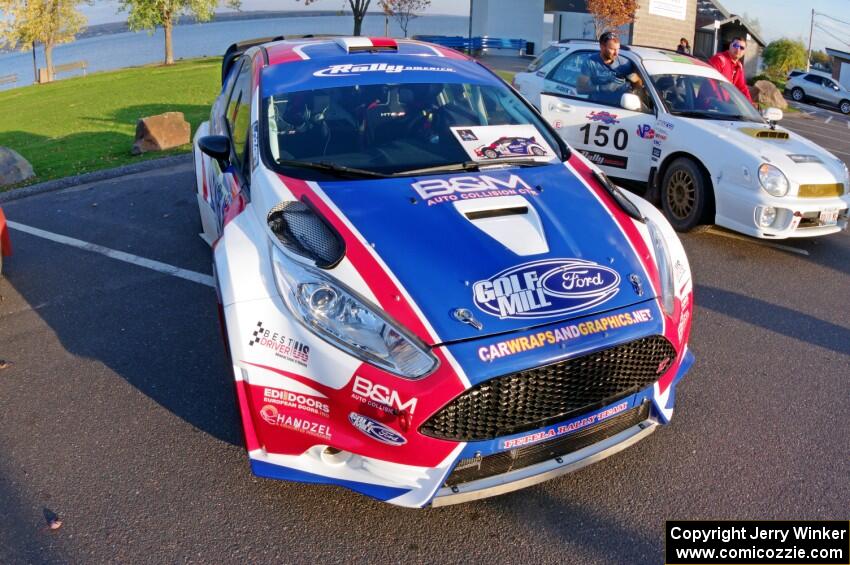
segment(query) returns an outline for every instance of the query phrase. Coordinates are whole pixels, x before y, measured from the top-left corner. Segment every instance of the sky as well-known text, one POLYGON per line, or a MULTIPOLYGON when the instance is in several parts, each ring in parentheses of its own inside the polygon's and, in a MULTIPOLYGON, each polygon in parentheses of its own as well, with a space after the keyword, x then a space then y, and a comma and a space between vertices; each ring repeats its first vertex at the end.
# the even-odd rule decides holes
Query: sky
MULTIPOLYGON (((826 46, 850 52, 850 0, 738 0, 720 0, 727 10, 735 14, 746 15, 759 21, 763 38, 768 42, 783 37, 802 39, 804 43, 808 42, 812 8, 818 13, 814 22, 826 29, 814 28, 813 48, 822 49, 826 46), (836 22, 826 16, 844 20, 847 24, 836 22)), ((242 10, 336 10, 349 5, 345 0, 319 0, 305 8, 303 1, 289 0, 242 0, 242 10)), ((114 0, 95 0, 94 4, 89 6, 83 5, 81 9, 88 17, 90 25, 123 20, 123 16, 117 13, 118 2, 114 0)), ((467 15, 469 11, 469 0, 432 0, 429 12, 437 14, 467 15)), ((378 0, 373 0, 371 9, 377 9, 378 0)))

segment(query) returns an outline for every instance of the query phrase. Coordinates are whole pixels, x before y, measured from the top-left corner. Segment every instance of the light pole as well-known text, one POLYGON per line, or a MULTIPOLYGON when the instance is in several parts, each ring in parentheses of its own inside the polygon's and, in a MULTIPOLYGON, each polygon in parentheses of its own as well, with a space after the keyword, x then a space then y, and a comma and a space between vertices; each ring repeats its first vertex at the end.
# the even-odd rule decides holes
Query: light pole
POLYGON ((38 84, 38 73, 36 55, 36 42, 32 40, 33 67, 34 71, 34 82, 38 84))
POLYGON ((468 51, 471 55, 472 51, 472 42, 473 12, 474 0, 470 0, 469 13, 468 38, 468 51))
POLYGON ((811 17, 810 30, 810 35, 808 45, 806 65, 806 71, 808 72, 810 69, 811 54, 812 46, 813 26, 815 14, 815 10, 812 9, 811 17))

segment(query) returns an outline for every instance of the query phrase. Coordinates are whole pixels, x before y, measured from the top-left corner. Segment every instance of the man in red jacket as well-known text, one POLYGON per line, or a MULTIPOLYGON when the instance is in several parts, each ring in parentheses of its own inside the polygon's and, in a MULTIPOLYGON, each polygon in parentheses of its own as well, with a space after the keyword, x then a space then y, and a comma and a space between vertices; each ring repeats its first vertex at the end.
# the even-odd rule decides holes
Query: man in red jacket
POLYGON ((747 44, 746 40, 740 37, 735 37, 730 44, 728 51, 720 52, 716 54, 709 59, 709 64, 711 65, 738 88, 751 103, 753 102, 745 80, 745 74, 742 61, 747 44))

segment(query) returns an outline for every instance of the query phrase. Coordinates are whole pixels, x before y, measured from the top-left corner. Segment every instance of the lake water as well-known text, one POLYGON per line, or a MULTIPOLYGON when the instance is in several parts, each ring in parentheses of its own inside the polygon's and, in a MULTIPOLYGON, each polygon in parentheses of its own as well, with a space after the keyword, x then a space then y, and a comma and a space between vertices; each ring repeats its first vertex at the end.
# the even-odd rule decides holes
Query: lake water
MULTIPOLYGON (((190 58, 204 56, 221 56, 231 43, 252 38, 278 35, 323 34, 350 34, 353 27, 352 16, 340 16, 286 17, 249 20, 235 20, 175 26, 173 33, 174 58, 190 58)), ((162 29, 158 29, 155 33, 138 32, 120 33, 87 38, 54 48, 54 65, 83 60, 88 61, 88 72, 94 72, 164 61, 164 38, 162 29)), ((410 23, 409 34, 468 35, 468 18, 460 16, 443 16, 436 15, 417 18, 410 23)), ((0 54, 0 76, 16 73, 18 82, 13 85, 0 86, 0 89, 33 84, 32 52, 0 54)), ((379 14, 368 14, 363 23, 363 35, 384 36, 384 18, 379 14)), ((400 37, 402 31, 390 19, 390 35, 400 37)), ((44 66, 42 50, 38 47, 38 66, 44 66)))

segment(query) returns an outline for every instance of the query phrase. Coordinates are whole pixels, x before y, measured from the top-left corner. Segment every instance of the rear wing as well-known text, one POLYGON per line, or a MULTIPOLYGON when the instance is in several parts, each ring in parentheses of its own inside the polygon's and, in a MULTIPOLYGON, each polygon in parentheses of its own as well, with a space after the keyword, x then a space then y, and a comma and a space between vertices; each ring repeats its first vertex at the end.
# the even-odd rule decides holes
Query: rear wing
POLYGON ((221 81, 223 85, 230 70, 234 62, 250 48, 270 42, 284 40, 285 36, 276 36, 272 37, 257 38, 233 44, 229 46, 224 55, 222 60, 221 81))

